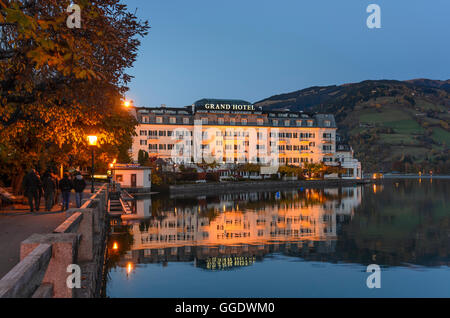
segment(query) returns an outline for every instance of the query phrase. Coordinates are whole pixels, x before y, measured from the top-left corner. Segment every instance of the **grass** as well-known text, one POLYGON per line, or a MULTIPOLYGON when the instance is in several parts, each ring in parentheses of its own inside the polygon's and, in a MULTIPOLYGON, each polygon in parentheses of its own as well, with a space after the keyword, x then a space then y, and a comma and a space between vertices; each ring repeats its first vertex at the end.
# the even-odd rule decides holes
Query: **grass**
POLYGON ((414 139, 412 135, 408 134, 380 134, 380 140, 382 143, 394 145, 398 145, 402 143, 405 145, 409 145, 414 146, 420 145, 419 141, 414 139))
POLYGON ((395 120, 405 120, 410 119, 409 115, 401 110, 390 109, 388 110, 383 110, 380 112, 378 112, 374 110, 369 110, 365 111, 359 116, 360 122, 378 124, 383 124, 390 120, 394 119, 395 120))
POLYGON ((428 151, 427 149, 423 147, 405 146, 398 146, 396 147, 392 147, 392 153, 391 157, 399 156, 404 155, 411 155, 417 158, 424 158, 426 155, 428 151))
POLYGON ((445 112, 446 108, 443 106, 434 104, 422 99, 417 99, 416 102, 416 107, 418 107, 423 111, 433 110, 434 111, 439 111, 444 110, 445 112))
POLYGON ((441 144, 445 143, 449 148, 450 144, 450 132, 447 131, 440 127, 433 127, 432 130, 433 128, 432 139, 441 144))
POLYGON ((406 119, 402 120, 388 121, 384 122, 383 126, 393 128, 397 133, 402 134, 422 134, 424 131, 423 127, 414 120, 412 119, 406 119))
POLYGON ((383 109, 379 112, 372 110, 364 111, 359 118, 360 122, 376 124, 380 126, 394 129, 396 133, 401 134, 420 134, 424 132, 424 129, 413 119, 411 117, 407 110, 402 111, 398 109, 383 109))

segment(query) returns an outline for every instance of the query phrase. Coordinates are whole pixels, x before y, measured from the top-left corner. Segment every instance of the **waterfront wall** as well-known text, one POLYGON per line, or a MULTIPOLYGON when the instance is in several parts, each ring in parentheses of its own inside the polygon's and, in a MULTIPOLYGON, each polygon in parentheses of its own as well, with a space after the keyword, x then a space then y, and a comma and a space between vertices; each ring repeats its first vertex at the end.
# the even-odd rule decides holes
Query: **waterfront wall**
POLYGON ((21 243, 20 250, 20 262, 0 280, 0 298, 87 298, 98 297, 102 286, 107 230, 107 217, 106 210, 108 191, 106 184, 100 190, 83 203, 81 209, 70 209, 66 211, 67 219, 50 234, 34 234, 21 243), (81 270, 81 288, 69 288, 67 284, 67 278, 73 273, 67 269, 72 264, 78 265, 81 270))
POLYGON ((204 195, 228 192, 251 191, 273 191, 303 187, 306 188, 334 187, 345 186, 353 186, 364 182, 363 180, 349 179, 338 179, 334 180, 316 180, 274 181, 270 180, 264 181, 238 182, 207 183, 199 184, 192 184, 176 185, 170 186, 170 194, 175 197, 189 195, 204 195))

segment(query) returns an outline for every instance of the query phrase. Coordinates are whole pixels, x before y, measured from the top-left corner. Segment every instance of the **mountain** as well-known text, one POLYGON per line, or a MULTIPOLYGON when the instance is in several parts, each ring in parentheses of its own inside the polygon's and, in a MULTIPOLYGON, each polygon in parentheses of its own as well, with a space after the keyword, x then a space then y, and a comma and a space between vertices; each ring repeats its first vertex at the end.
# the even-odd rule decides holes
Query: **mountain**
POLYGON ((355 156, 360 159, 366 172, 383 171, 416 172, 420 171, 446 174, 450 174, 450 80, 413 79, 405 81, 387 80, 369 80, 358 83, 353 83, 320 87, 316 86, 289 93, 276 95, 260 101, 254 104, 269 110, 284 110, 311 112, 334 113, 339 128, 338 132, 346 138, 355 151, 355 156))

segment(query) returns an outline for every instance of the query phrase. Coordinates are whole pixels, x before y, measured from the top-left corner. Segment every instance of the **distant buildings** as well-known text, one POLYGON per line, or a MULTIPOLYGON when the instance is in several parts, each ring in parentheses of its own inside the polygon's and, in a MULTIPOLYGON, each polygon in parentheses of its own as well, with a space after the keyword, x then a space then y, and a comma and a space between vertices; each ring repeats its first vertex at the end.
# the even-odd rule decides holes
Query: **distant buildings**
POLYGON ((215 162, 219 164, 253 163, 263 165, 270 165, 277 161, 277 165, 293 165, 299 166, 306 163, 323 163, 327 165, 342 165, 346 170, 345 178, 361 178, 361 165, 353 156, 351 148, 336 149, 336 128, 334 116, 330 114, 307 114, 302 112, 280 111, 266 111, 243 100, 230 100, 202 99, 189 106, 182 108, 168 108, 164 106, 155 108, 134 107, 133 112, 139 123, 136 129, 137 136, 134 138, 131 152, 133 160, 137 163, 140 150, 147 152, 150 157, 162 158, 174 164, 188 164, 192 162, 198 163, 204 161, 215 162))

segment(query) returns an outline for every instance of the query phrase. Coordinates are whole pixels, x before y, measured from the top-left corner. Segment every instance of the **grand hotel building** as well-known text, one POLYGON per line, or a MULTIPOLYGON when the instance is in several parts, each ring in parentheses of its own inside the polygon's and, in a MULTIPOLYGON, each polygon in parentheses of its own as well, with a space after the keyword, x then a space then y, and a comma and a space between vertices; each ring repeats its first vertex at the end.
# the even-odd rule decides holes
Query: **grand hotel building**
POLYGON ((361 178, 361 166, 353 157, 352 151, 347 147, 341 148, 343 152, 339 155, 336 142, 336 124, 333 114, 309 114, 301 112, 283 111, 266 111, 248 102, 241 100, 230 100, 202 99, 189 106, 182 108, 170 108, 163 106, 155 108, 134 107, 133 112, 139 123, 136 129, 137 135, 134 139, 131 151, 133 160, 137 162, 140 149, 146 151, 150 157, 155 156, 164 159, 169 159, 176 163, 187 163, 192 161, 195 152, 193 139, 196 133, 196 125, 201 124, 201 151, 223 159, 223 163, 253 163, 268 164, 270 156, 274 154, 276 149, 279 165, 300 165, 304 163, 316 163, 323 162, 328 165, 336 165, 337 161, 346 160, 347 177, 361 178))

